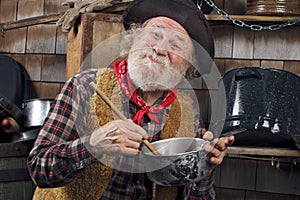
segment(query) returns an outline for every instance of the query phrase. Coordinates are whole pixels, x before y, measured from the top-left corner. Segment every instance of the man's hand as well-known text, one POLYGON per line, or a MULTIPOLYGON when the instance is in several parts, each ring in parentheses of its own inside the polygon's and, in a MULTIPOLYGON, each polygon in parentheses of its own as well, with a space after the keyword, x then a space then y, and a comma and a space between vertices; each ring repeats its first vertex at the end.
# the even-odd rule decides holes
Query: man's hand
POLYGON ((204 134, 203 139, 208 140, 213 140, 211 144, 206 146, 205 145, 205 150, 211 154, 210 160, 209 160, 212 165, 216 166, 221 164, 226 153, 227 149, 228 146, 233 144, 235 138, 234 137, 234 136, 225 137, 217 138, 213 139, 213 134, 212 132, 208 131, 204 134))
POLYGON ((130 120, 115 120, 106 124, 98 129, 92 133, 90 140, 90 145, 93 149, 93 150, 100 154, 106 153, 109 154, 117 153, 134 154, 138 154, 138 150, 143 139, 147 139, 148 136, 145 130, 139 126, 135 124, 130 120))

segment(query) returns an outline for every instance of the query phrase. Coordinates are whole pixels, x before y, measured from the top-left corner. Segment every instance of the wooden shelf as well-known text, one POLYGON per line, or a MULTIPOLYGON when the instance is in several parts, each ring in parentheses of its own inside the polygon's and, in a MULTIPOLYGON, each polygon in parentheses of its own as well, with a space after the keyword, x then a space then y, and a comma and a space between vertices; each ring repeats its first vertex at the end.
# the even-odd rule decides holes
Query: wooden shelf
MULTIPOLYGON (((263 16, 245 15, 230 15, 230 17, 232 17, 234 19, 246 21, 251 21, 268 22, 283 22, 290 21, 300 16, 263 16)), ((211 21, 229 21, 223 17, 219 15, 215 15, 211 14, 209 15, 205 15, 208 20, 211 21)))
POLYGON ((300 150, 294 150, 286 148, 276 148, 258 147, 238 147, 230 146, 232 147, 228 147, 227 155, 228 154, 249 155, 270 156, 296 157, 300 157, 300 150))
POLYGON ((10 22, 0 23, 0 30, 4 30, 3 31, 12 29, 21 28, 34 25, 40 24, 44 24, 52 22, 56 22, 63 14, 62 13, 60 14, 55 14, 40 16, 28 18, 10 22))
MULTIPOLYGON (((1 23, 0 24, 0 30, 8 30, 17 28, 21 28, 27 26, 45 23, 54 22, 58 20, 62 15, 63 14, 52 14, 54 15, 42 16, 34 17, 20 20, 11 22, 1 23)), ((244 15, 230 15, 233 19, 245 21, 269 22, 285 22, 290 21, 300 16, 264 16, 244 15)), ((208 20, 211 21, 230 21, 219 15, 211 14, 207 15, 205 15, 208 20)))

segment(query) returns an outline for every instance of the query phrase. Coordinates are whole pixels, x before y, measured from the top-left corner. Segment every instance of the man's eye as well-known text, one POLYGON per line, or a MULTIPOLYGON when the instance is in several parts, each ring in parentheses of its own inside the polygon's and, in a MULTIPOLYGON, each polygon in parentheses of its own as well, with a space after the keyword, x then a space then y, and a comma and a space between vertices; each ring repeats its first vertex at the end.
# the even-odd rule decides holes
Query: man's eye
POLYGON ((181 50, 182 47, 178 44, 172 44, 172 48, 175 50, 181 50))
POLYGON ((160 34, 157 32, 153 32, 151 33, 152 35, 155 39, 159 39, 160 38, 160 34))
POLYGON ((181 48, 176 44, 173 44, 173 47, 177 49, 181 48))

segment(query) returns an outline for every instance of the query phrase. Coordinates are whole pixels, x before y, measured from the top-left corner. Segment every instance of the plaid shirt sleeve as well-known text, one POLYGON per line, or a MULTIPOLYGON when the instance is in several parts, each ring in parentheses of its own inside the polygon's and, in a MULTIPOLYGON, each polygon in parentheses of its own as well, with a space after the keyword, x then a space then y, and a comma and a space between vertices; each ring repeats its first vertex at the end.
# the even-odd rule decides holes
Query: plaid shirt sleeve
POLYGON ((95 159, 88 152, 84 145, 84 138, 79 136, 76 129, 76 124, 78 115, 78 111, 82 105, 82 101, 86 98, 84 93, 88 93, 88 87, 81 87, 93 81, 96 72, 88 71, 72 78, 65 84, 61 92, 57 97, 50 110, 33 148, 29 154, 27 162, 29 172, 34 182, 40 187, 58 187, 66 184, 73 180, 80 171, 82 169, 91 163, 95 159), (79 88, 81 88, 79 93, 79 88))

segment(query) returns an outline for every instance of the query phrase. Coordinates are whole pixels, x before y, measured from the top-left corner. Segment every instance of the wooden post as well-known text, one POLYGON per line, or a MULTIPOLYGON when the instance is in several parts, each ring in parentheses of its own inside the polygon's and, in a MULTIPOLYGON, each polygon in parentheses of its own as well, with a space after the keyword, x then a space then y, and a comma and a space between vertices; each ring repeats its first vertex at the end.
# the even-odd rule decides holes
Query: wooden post
MULTIPOLYGON (((81 70, 81 66, 85 59, 90 59, 89 54, 97 45, 105 40, 110 37, 123 31, 122 19, 121 15, 116 14, 98 13, 85 13, 81 15, 81 19, 78 26, 74 26, 71 30, 68 35, 67 55, 66 72, 66 79, 68 79, 72 76, 77 73, 81 70)), ((106 58, 102 58, 102 60, 106 60, 106 58)))

